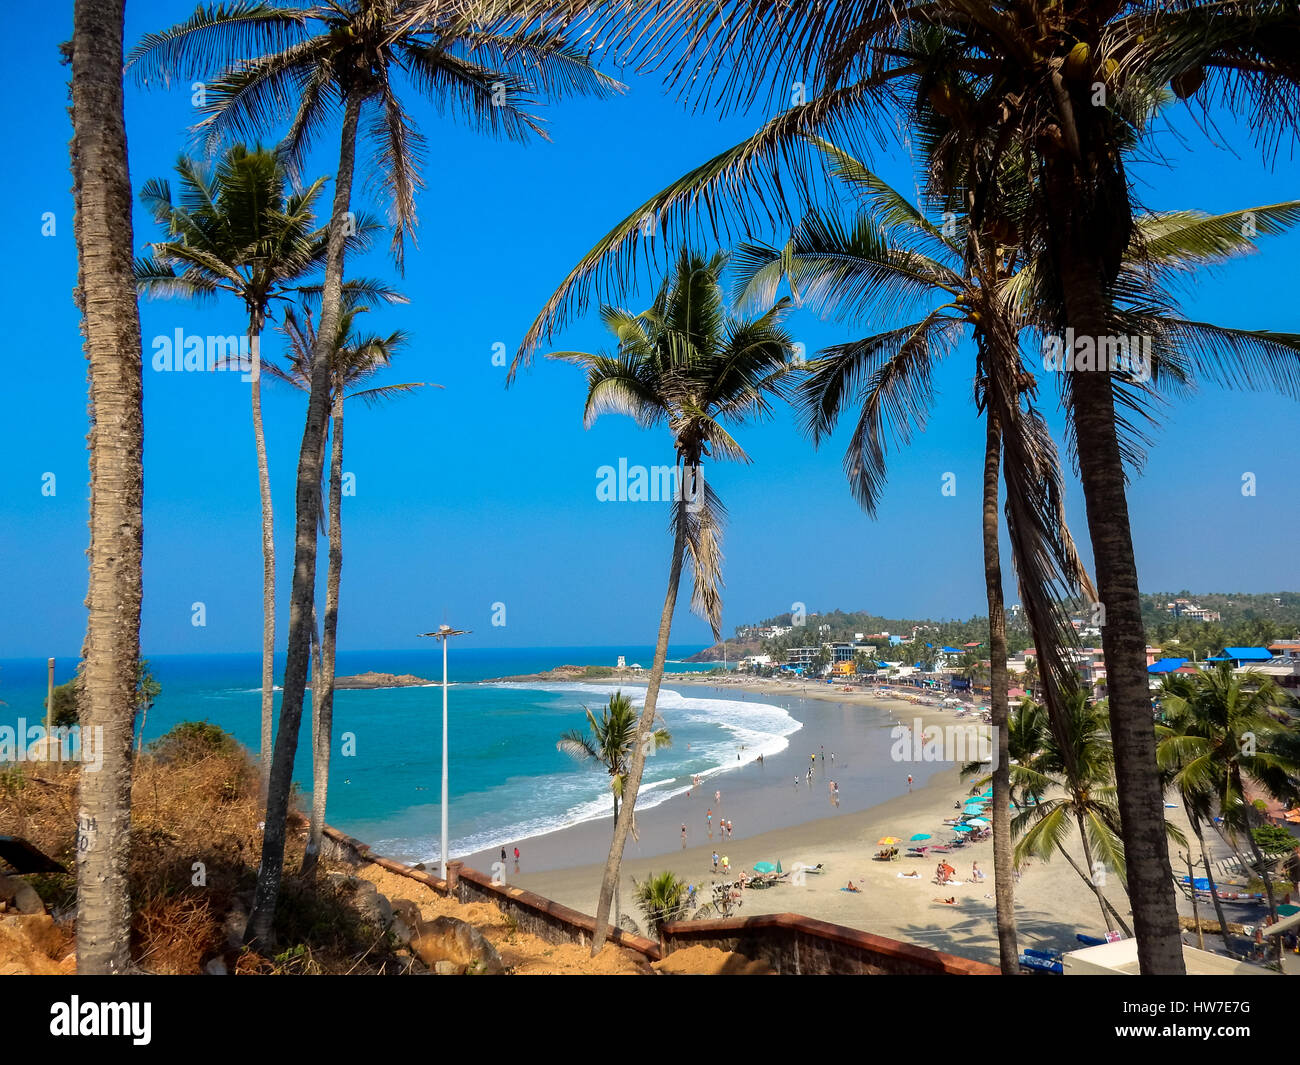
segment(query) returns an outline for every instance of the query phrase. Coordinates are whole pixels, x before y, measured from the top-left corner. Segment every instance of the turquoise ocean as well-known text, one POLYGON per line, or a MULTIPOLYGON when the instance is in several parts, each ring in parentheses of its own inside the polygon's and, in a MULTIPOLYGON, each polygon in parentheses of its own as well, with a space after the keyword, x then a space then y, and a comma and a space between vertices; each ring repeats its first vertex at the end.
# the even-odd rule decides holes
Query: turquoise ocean
MULTIPOLYGON (((609 816, 608 780, 601 769, 578 764, 555 748, 562 732, 585 727, 584 707, 602 707, 619 685, 605 683, 527 684, 480 683, 490 678, 536 673, 563 664, 615 664, 619 655, 649 666, 653 647, 457 648, 453 643, 449 660, 450 850, 454 856, 502 846, 569 825, 609 816)), ((441 653, 431 650, 340 652, 336 671, 341 676, 367 671, 416 675, 437 682, 430 686, 338 691, 335 698, 334 743, 327 817, 330 823, 395 858, 423 862, 437 854, 441 776, 441 653)), ((800 725, 784 708, 692 685, 693 675, 709 668, 680 662, 700 647, 674 647, 658 709, 675 741, 648 764, 638 807, 653 806, 688 788, 692 775, 716 775, 758 757, 782 751, 800 725)), ((205 720, 223 727, 254 752, 259 747, 260 654, 147 656, 162 691, 145 724, 146 744, 183 720, 205 720)), ((39 723, 47 679, 45 659, 0 659, 0 727, 39 723)), ((294 778, 305 794, 311 787, 309 714, 304 716, 294 778)), ((56 684, 70 679, 76 664, 72 658, 56 660, 56 684)), ((621 685, 639 707, 644 699, 643 685, 621 685)), ((283 676, 283 661, 276 660, 277 683, 283 676)))

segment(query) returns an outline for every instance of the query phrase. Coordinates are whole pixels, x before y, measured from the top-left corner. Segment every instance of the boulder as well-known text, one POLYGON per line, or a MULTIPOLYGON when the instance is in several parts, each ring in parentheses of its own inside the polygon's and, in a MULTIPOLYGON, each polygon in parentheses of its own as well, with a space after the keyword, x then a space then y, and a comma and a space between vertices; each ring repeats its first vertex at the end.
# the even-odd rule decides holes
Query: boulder
POLYGON ((226 916, 223 926, 227 948, 236 949, 242 948, 245 931, 248 920, 248 914, 237 902, 226 916))
POLYGON ((45 906, 38 893, 27 882, 15 877, 0 875, 0 902, 4 902, 9 910, 15 910, 21 914, 33 915, 46 913, 45 906))
POLYGON ((228 975, 228 969, 224 960, 219 956, 210 959, 204 966, 204 973, 210 975, 219 975, 223 976, 228 975))
POLYGON ((418 936, 411 942, 411 949, 426 963, 441 973, 440 962, 451 962, 464 971, 486 974, 499 974, 505 971, 500 955, 488 940, 475 928, 466 922, 453 917, 441 916, 430 922, 421 922, 418 936))
POLYGON ((330 879, 351 895, 351 905, 359 917, 365 922, 379 929, 387 928, 393 920, 393 909, 387 898, 378 892, 374 884, 367 880, 345 874, 330 874, 330 879))
POLYGON ((409 946, 411 942, 421 931, 422 919, 417 904, 408 899, 396 899, 390 901, 394 915, 390 930, 399 946, 404 947, 409 946))

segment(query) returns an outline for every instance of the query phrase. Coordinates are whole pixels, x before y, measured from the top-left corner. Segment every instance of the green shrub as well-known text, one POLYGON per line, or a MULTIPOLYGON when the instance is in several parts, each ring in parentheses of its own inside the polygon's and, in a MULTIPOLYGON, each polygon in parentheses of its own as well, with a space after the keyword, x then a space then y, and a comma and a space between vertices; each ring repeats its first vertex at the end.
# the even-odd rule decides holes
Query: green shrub
POLYGON ((206 721, 187 721, 179 723, 163 736, 149 745, 150 752, 162 762, 188 765, 211 756, 229 756, 238 752, 239 746, 234 737, 219 726, 206 721))

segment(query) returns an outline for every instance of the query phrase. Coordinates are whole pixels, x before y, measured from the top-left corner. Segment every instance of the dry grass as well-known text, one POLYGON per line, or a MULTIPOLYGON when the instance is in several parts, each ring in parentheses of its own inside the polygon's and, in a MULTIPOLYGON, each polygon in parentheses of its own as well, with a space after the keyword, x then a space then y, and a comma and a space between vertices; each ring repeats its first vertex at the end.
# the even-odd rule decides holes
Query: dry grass
MULTIPOLYGON (((258 798, 258 773, 247 751, 215 726, 191 723, 179 727, 135 760, 132 787, 132 838, 129 871, 133 914, 132 955, 145 971, 172 974, 198 973, 209 959, 221 955, 232 971, 273 973, 394 972, 410 965, 393 954, 391 941, 382 931, 363 925, 344 896, 328 878, 308 885, 292 875, 301 863, 303 842, 299 834, 290 833, 276 926, 280 941, 266 959, 228 947, 225 926, 232 909, 248 912, 260 857, 263 807, 258 798)), ((28 762, 0 769, 0 834, 20 835, 71 870, 75 865, 75 849, 78 767, 28 762)), ((53 873, 30 879, 55 916, 69 926, 75 914, 75 878, 53 873)))

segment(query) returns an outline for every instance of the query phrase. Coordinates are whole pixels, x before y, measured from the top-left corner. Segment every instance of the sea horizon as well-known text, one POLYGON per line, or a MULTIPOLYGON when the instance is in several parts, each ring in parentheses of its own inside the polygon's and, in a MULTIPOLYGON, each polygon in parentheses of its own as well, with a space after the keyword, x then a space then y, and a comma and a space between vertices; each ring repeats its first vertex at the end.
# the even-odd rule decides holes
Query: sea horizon
MULTIPOLYGON (((634 645, 456 649, 449 655, 450 714, 452 855, 462 855, 609 816, 608 781, 602 769, 573 762, 554 747, 563 732, 585 728, 585 706, 597 711, 617 689, 624 689, 639 708, 644 700, 644 681, 494 682, 496 678, 534 674, 562 665, 614 665, 619 657, 649 666, 654 648, 634 645)), ((424 676, 429 685, 336 690, 333 751, 327 819, 338 828, 364 838, 382 852, 413 861, 430 860, 439 850, 441 699, 435 689, 441 687, 441 650, 340 651, 337 660, 338 677, 369 671, 424 676)), ((717 692, 679 693, 674 687, 716 667, 680 661, 702 649, 699 645, 672 645, 658 711, 677 742, 658 755, 648 770, 638 807, 648 809, 680 793, 695 776, 710 777, 780 751, 801 725, 780 706, 717 692)), ((146 745, 183 720, 207 721, 226 729, 256 757, 260 741, 260 653, 145 655, 162 690, 142 727, 146 745)), ((40 724, 46 685, 46 659, 0 659, 0 725, 40 724)), ((307 712, 300 731, 294 781, 305 799, 311 790, 310 716, 307 712)), ((72 678, 75 659, 56 667, 56 684, 72 678)), ((283 660, 277 655, 276 726, 283 660)))

